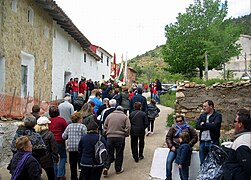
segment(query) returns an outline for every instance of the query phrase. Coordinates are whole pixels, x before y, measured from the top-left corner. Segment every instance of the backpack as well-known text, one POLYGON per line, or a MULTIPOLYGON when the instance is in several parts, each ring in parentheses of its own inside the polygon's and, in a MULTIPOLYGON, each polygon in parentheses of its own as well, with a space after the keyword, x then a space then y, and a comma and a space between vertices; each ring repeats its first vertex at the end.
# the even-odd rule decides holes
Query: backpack
POLYGON ((94 147, 95 149, 95 159, 98 164, 103 164, 104 162, 107 158, 108 153, 106 148, 104 144, 101 140, 101 135, 99 135, 99 138, 94 147))

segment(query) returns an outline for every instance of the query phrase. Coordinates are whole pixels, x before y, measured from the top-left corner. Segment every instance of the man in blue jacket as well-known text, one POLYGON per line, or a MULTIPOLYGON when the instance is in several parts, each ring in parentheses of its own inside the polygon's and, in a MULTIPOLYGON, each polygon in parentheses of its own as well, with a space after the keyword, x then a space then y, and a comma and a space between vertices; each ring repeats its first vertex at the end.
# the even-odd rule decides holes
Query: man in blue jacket
POLYGON ((222 115, 220 113, 216 112, 214 108, 214 104, 212 100, 206 100, 205 102, 204 100, 203 107, 204 113, 200 115, 200 116, 197 121, 196 125, 196 129, 199 130, 200 130, 199 136, 200 140, 199 152, 200 164, 202 164, 206 157, 209 151, 209 149, 212 144, 219 145, 220 131, 222 119, 222 115))
POLYGON ((131 100, 130 101, 130 105, 129 103, 130 108, 129 111, 130 113, 135 110, 134 107, 134 103, 137 102, 141 102, 142 105, 141 110, 145 112, 147 115, 147 102, 146 98, 142 95, 142 88, 138 88, 137 90, 137 94, 133 96, 131 100))

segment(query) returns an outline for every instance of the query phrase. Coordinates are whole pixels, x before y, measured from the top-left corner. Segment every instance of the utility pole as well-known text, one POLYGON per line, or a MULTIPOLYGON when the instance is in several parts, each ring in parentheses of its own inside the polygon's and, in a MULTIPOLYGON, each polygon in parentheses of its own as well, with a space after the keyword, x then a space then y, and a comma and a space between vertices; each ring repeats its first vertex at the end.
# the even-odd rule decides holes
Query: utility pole
POLYGON ((129 52, 126 52, 126 58, 125 65, 124 78, 124 82, 127 83, 127 53, 129 52))
POLYGON ((208 78, 208 55, 206 50, 205 55, 205 79, 207 82, 208 78))

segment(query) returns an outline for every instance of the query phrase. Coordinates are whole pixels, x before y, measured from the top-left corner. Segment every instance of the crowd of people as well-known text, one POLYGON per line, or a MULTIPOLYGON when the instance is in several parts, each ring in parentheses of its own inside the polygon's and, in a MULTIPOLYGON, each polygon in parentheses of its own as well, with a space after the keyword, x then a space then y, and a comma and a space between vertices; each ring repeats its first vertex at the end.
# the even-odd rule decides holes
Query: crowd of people
MULTIPOLYGON (((32 109, 31 114, 27 115, 19 125, 11 145, 11 149, 13 153, 13 157, 8 167, 13 179, 41 179, 42 168, 43 168, 49 180, 66 180, 66 167, 67 155, 69 155, 70 176, 72 180, 99 180, 103 176, 109 176, 109 169, 113 162, 116 174, 124 173, 123 164, 125 144, 125 139, 130 136, 130 141, 132 157, 136 163, 145 158, 144 156, 145 138, 154 134, 154 122, 161 110, 155 105, 160 102, 160 98, 152 98, 148 104, 142 93, 142 88, 138 87, 136 89, 125 87, 120 88, 107 84, 100 89, 93 88, 90 92, 87 86, 86 80, 82 79, 80 84, 76 78, 73 81, 79 89, 73 91, 74 83, 69 86, 70 81, 67 85, 64 101, 57 106, 50 106, 49 111, 41 116, 39 106, 35 105, 32 109), (102 141, 108 153, 107 158, 101 163, 95 159, 95 145, 99 140, 102 141), (84 87, 80 92, 80 86, 84 87)), ((170 150, 167 155, 166 166, 166 180, 172 180, 172 167, 174 160, 178 167, 181 180, 188 180, 189 176, 189 168, 191 161, 192 147, 196 144, 199 138, 200 143, 199 148, 199 152, 200 164, 202 165, 210 150, 211 145, 220 145, 220 131, 222 120, 221 114, 215 111, 213 101, 207 99, 203 104, 204 113, 200 115, 194 128, 187 123, 184 115, 176 115, 174 124, 169 130, 166 135, 166 144, 170 150), (198 136, 195 129, 201 131, 198 136)), ((223 167, 223 174, 225 180, 241 179, 246 180, 250 179, 251 171, 250 167, 251 161, 251 125, 250 112, 244 108, 237 111, 234 123, 237 138, 229 150, 229 155, 223 167)), ((158 84, 159 80, 155 80, 157 88, 158 84)))

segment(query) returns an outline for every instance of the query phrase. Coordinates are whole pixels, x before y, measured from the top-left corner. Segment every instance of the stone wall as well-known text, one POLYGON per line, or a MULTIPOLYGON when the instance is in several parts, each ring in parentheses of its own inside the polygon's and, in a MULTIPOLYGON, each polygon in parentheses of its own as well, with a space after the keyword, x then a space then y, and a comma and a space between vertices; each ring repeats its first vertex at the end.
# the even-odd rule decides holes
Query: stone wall
POLYGON ((225 83, 221 84, 214 84, 213 86, 207 87, 204 85, 199 85, 192 82, 186 81, 180 85, 177 89, 176 96, 176 105, 175 110, 176 114, 183 114, 190 121, 196 121, 202 111, 202 104, 205 100, 209 99, 213 101, 215 106, 215 109, 221 113, 223 118, 222 128, 229 129, 233 128, 233 121, 235 117, 236 110, 244 107, 251 110, 251 81, 245 81, 236 83, 232 82, 225 83))
POLYGON ((10 149, 12 140, 14 136, 17 129, 17 125, 16 127, 15 123, 0 123, 0 168, 3 167, 7 167, 8 163, 9 163, 12 156, 12 153, 10 149))
POLYGON ((4 0, 1 4, 1 14, 0 39, 1 37, 0 46, 0 54, 5 57, 5 93, 12 94, 15 86, 17 88, 16 95, 20 97, 21 91, 21 51, 25 52, 34 56, 34 97, 38 99, 39 98, 45 100, 50 100, 51 93, 51 89, 52 65, 52 59, 53 21, 51 17, 40 7, 32 0, 27 0, 17 1, 17 12, 12 11, 11 6, 11 0, 4 0), (30 7, 33 10, 34 14, 33 24, 28 22, 28 10, 30 7), (45 37, 45 31, 49 29, 49 36, 45 37))

